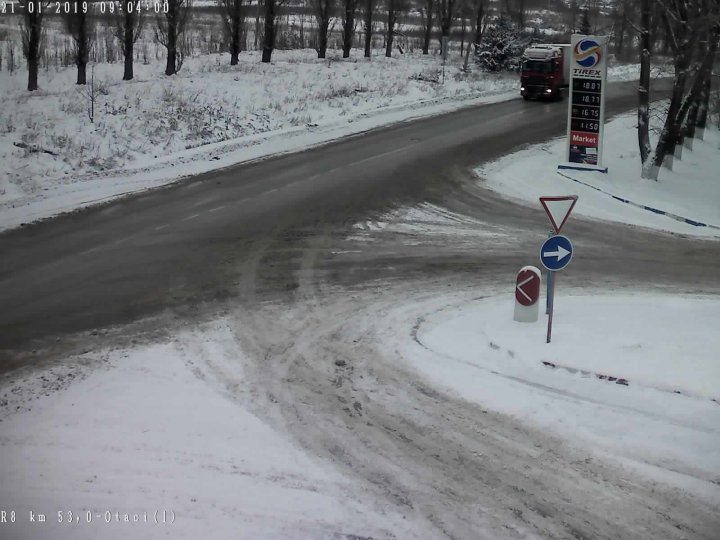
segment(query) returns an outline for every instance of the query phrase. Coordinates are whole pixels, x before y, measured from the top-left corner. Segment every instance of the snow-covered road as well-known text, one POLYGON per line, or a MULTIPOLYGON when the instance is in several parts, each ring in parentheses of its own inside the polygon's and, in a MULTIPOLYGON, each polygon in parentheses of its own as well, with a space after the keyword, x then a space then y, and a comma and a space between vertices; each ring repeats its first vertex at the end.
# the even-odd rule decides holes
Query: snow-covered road
MULTIPOLYGON (((720 488, 717 475, 720 407, 709 399, 677 395, 630 384, 626 387, 533 365, 527 349, 513 359, 502 337, 483 327, 463 347, 456 338, 458 314, 470 321, 484 315, 499 329, 499 314, 509 321, 512 295, 480 282, 463 285, 441 279, 410 283, 382 283, 362 291, 331 289, 316 280, 311 249, 292 304, 265 302, 234 309, 213 320, 186 327, 172 341, 89 353, 35 377, 13 381, 3 399, 0 480, 13 491, 3 490, 0 507, 16 510, 21 519, 11 530, 11 538, 193 538, 209 534, 215 538, 713 538, 720 525, 720 488), (142 523, 142 512, 173 511, 173 524, 142 523), (80 523, 56 524, 59 510, 72 510, 80 523), (27 523, 30 510, 49 514, 49 524, 27 523), (105 522, 105 511, 119 512, 120 521, 105 522)), ((622 314, 632 319, 633 297, 621 297, 622 314)), ((689 328, 681 311, 673 331, 682 336, 689 328)))
POLYGON ((685 295, 679 299, 660 291, 638 295, 618 288, 613 296, 559 281, 555 343, 548 347, 543 341, 542 326, 512 323, 512 287, 493 272, 442 272, 411 275, 394 268, 390 247, 416 253, 439 250, 453 237, 458 254, 488 242, 486 257, 500 256, 517 230, 426 203, 349 227, 344 240, 328 232, 302 241, 301 246, 263 244, 250 254, 242 282, 243 301, 180 323, 165 319, 169 334, 138 336, 136 342, 93 348, 103 335, 86 337, 88 352, 72 356, 41 372, 13 371, 1 384, 0 477, 2 508, 15 509, 21 519, 9 529, 11 538, 196 538, 202 535, 224 538, 714 538, 720 524, 719 444, 720 407, 716 401, 717 366, 710 352, 717 349, 717 300, 685 295), (287 264, 290 256, 296 281, 282 299, 262 294, 270 274, 287 264), (377 257, 376 274, 355 285, 349 276, 327 279, 342 268, 363 272, 362 254, 377 257), (611 339, 601 334, 636 323, 641 317, 649 327, 611 339), (679 364, 666 345, 670 328, 674 343, 689 343, 679 364), (174 523, 154 524, 154 510, 172 512, 174 523), (77 524, 57 523, 57 511, 73 511, 77 524), (610 383, 594 373, 629 378, 629 386, 610 383), (47 513, 47 524, 29 523, 29 511, 47 513), (541 365, 549 349, 559 368, 541 365), (663 357, 653 353, 655 346, 667 349, 663 357), (649 361, 665 362, 663 371, 649 361), (618 353, 631 355, 625 364, 618 353))

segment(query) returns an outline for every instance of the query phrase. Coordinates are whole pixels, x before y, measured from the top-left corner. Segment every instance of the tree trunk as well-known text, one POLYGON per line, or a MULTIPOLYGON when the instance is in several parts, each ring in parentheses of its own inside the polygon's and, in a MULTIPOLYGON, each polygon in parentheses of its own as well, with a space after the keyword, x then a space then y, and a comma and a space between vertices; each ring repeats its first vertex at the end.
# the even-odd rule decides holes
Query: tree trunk
POLYGON ((275 27, 274 23, 275 19, 275 0, 265 0, 265 17, 263 42, 262 63, 270 63, 272 54, 274 47, 275 31, 275 27))
POLYGON ((33 91, 38 89, 38 79, 39 63, 38 59, 34 58, 29 58, 27 64, 28 62, 28 91, 33 91))
POLYGON ((704 70, 702 79, 699 83, 697 103, 697 116, 695 120, 695 125, 700 128, 705 128, 707 124, 707 120, 709 105, 709 99, 711 91, 713 66, 714 66, 718 48, 720 47, 720 23, 714 26, 709 34, 708 53, 703 66, 704 70))
POLYGON ((323 60, 326 56, 326 53, 328 41, 329 18, 325 18, 325 19, 321 21, 319 31, 319 37, 318 58, 323 60))
POLYGON ((38 89, 38 80, 39 62, 41 50, 42 28, 42 15, 40 11, 39 3, 35 4, 33 13, 26 12, 24 20, 27 44, 24 44, 24 50, 28 66, 28 91, 33 91, 38 89))
POLYGON ((707 121, 709 106, 709 100, 711 92, 712 76, 708 76, 705 80, 702 88, 696 126, 699 128, 705 129, 707 125, 707 121))
POLYGON ((78 61, 77 66, 77 85, 86 85, 86 70, 87 62, 78 61))
POLYGON ((450 31, 453 20, 453 9, 455 0, 440 0, 439 6, 440 12, 441 35, 440 40, 440 45, 442 49, 442 38, 447 37, 449 42, 450 31))
POLYGON ((433 13, 435 8, 434 1, 436 0, 426 0, 425 11, 426 15, 425 20, 425 24, 423 42, 423 46, 422 50, 424 55, 429 55, 429 47, 431 39, 432 34, 433 22, 433 13))
POLYGON ((85 17, 79 20, 77 47, 77 56, 76 60, 77 68, 77 85, 86 85, 86 68, 89 54, 88 49, 87 24, 85 17))
POLYGON ((133 67, 133 57, 134 51, 133 32, 134 26, 132 17, 132 13, 125 11, 125 25, 123 38, 124 69, 123 80, 132 80, 134 76, 133 67))
POLYGON ((167 57, 165 75, 170 76, 176 73, 177 41, 177 36, 176 32, 177 28, 176 23, 178 15, 176 2, 172 1, 167 3, 168 8, 167 19, 167 57))
POLYGON ((232 5, 231 23, 230 50, 231 58, 230 65, 237 65, 239 60, 239 53, 241 49, 241 27, 244 23, 244 19, 242 11, 242 5, 240 0, 235 0, 232 5))
MULTIPOLYGON (((386 43, 386 49, 385 56, 389 58, 391 57, 392 48, 394 33, 394 26, 396 21, 396 17, 393 10, 388 10, 388 29, 386 43)), ((392 2, 390 5, 392 6, 392 2)))
POLYGON ((638 90, 638 140, 641 162, 643 165, 643 177, 647 177, 646 172, 645 165, 648 160, 651 150, 651 146, 649 136, 649 114, 650 92, 651 45, 650 34, 650 0, 641 0, 641 32, 640 36, 641 62, 640 80, 638 90))
POLYGON ((474 43, 476 50, 479 48, 482 39, 483 27, 482 27, 484 16, 485 16, 484 9, 485 0, 478 1, 476 16, 475 29, 474 43))
POLYGON ((687 78, 686 70, 687 66, 679 70, 676 64, 676 74, 673 86, 670 105, 662 131, 656 147, 653 164, 658 167, 662 166, 664 160, 666 156, 674 152, 675 147, 680 137, 680 130, 681 124, 678 122, 680 109, 687 78))
POLYGON ((352 45, 355 23, 355 6, 356 8, 355 0, 346 0, 345 5, 345 17, 343 21, 343 58, 349 58, 352 45))
POLYGON ((366 5, 364 22, 365 26, 365 37, 364 58, 371 58, 372 30, 372 20, 374 8, 374 0, 367 0, 366 5))

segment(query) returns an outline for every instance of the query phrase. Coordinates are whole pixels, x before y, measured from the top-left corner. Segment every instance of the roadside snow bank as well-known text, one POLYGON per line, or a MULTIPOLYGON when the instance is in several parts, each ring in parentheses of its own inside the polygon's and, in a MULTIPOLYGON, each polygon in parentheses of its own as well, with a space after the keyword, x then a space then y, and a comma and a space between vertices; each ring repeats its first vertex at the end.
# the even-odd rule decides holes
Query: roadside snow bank
POLYGON ((417 326, 412 344, 404 348, 407 361, 433 382, 482 405, 545 427, 577 442, 590 442, 593 449, 660 468, 653 475, 668 477, 668 471, 681 472, 680 484, 690 483, 710 491, 720 500, 720 490, 710 485, 720 480, 720 365, 716 351, 720 348, 720 336, 716 328, 720 315, 720 302, 714 298, 695 298, 658 295, 612 296, 567 295, 560 292, 556 298, 552 344, 545 343, 546 315, 541 315, 537 323, 513 322, 513 295, 464 302, 428 313, 417 326), (619 383, 607 377, 625 379, 619 383))
POLYGON ((403 537, 416 536, 405 519, 361 490, 329 465, 308 456, 287 437, 260 421, 244 403, 243 357, 226 322, 219 321, 194 332, 184 332, 172 343, 86 355, 84 362, 94 365, 82 375, 62 363, 40 377, 31 376, 3 389, 5 396, 0 402, 0 508, 18 513, 16 524, 2 523, 3 538, 49 538, 58 539, 190 538, 287 538, 392 537, 391 530, 403 537), (29 512, 46 514, 47 523, 29 523, 29 512), (167 512, 168 523, 155 523, 154 511, 167 512), (70 511, 80 522, 58 524, 58 510, 66 522, 70 511), (212 379, 221 373, 224 392, 218 392, 212 379), (74 379, 70 385, 51 382, 74 379))
POLYGON ((550 195, 579 194, 579 199, 573 213, 599 219, 615 221, 678 233, 720 238, 720 184, 717 180, 717 172, 720 167, 720 133, 714 129, 707 130, 703 141, 695 139, 693 150, 684 149, 682 160, 676 160, 672 171, 662 168, 658 182, 641 178, 641 167, 637 145, 636 114, 632 113, 608 122, 605 127, 604 164, 609 169, 608 174, 570 170, 558 171, 557 165, 567 160, 564 156, 566 141, 564 137, 520 151, 477 169, 482 184, 506 196, 539 207, 538 197, 550 195), (685 218, 710 225, 706 227, 694 226, 678 219, 685 218), (667 216, 638 206, 646 206, 675 216, 667 216))

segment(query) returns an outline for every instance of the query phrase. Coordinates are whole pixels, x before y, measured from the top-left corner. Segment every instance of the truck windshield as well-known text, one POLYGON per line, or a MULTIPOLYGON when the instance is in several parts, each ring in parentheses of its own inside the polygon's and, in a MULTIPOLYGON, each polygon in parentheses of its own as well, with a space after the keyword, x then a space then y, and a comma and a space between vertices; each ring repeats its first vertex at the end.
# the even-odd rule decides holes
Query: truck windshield
POLYGON ((532 72, 550 73, 553 71, 552 66, 552 61, 526 60, 522 64, 522 70, 532 72))

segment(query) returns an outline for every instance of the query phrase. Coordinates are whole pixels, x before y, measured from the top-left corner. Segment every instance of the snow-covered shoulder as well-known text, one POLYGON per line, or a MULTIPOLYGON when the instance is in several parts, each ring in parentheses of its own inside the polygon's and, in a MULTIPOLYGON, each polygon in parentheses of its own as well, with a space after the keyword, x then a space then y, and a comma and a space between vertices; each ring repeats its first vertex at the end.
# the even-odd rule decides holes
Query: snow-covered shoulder
POLYGON ((703 140, 695 138, 692 149, 684 148, 681 159, 675 159, 673 169, 661 168, 658 181, 642 179, 636 128, 636 113, 629 113, 607 123, 605 127, 604 166, 608 166, 608 173, 571 170, 558 170, 557 165, 565 161, 566 138, 559 138, 544 144, 535 145, 483 166, 476 170, 482 184, 505 196, 537 207, 539 196, 578 194, 579 200, 572 213, 592 218, 618 222, 689 235, 720 238, 720 184, 717 180, 717 172, 720 167, 720 133, 714 128, 706 129, 703 140))

